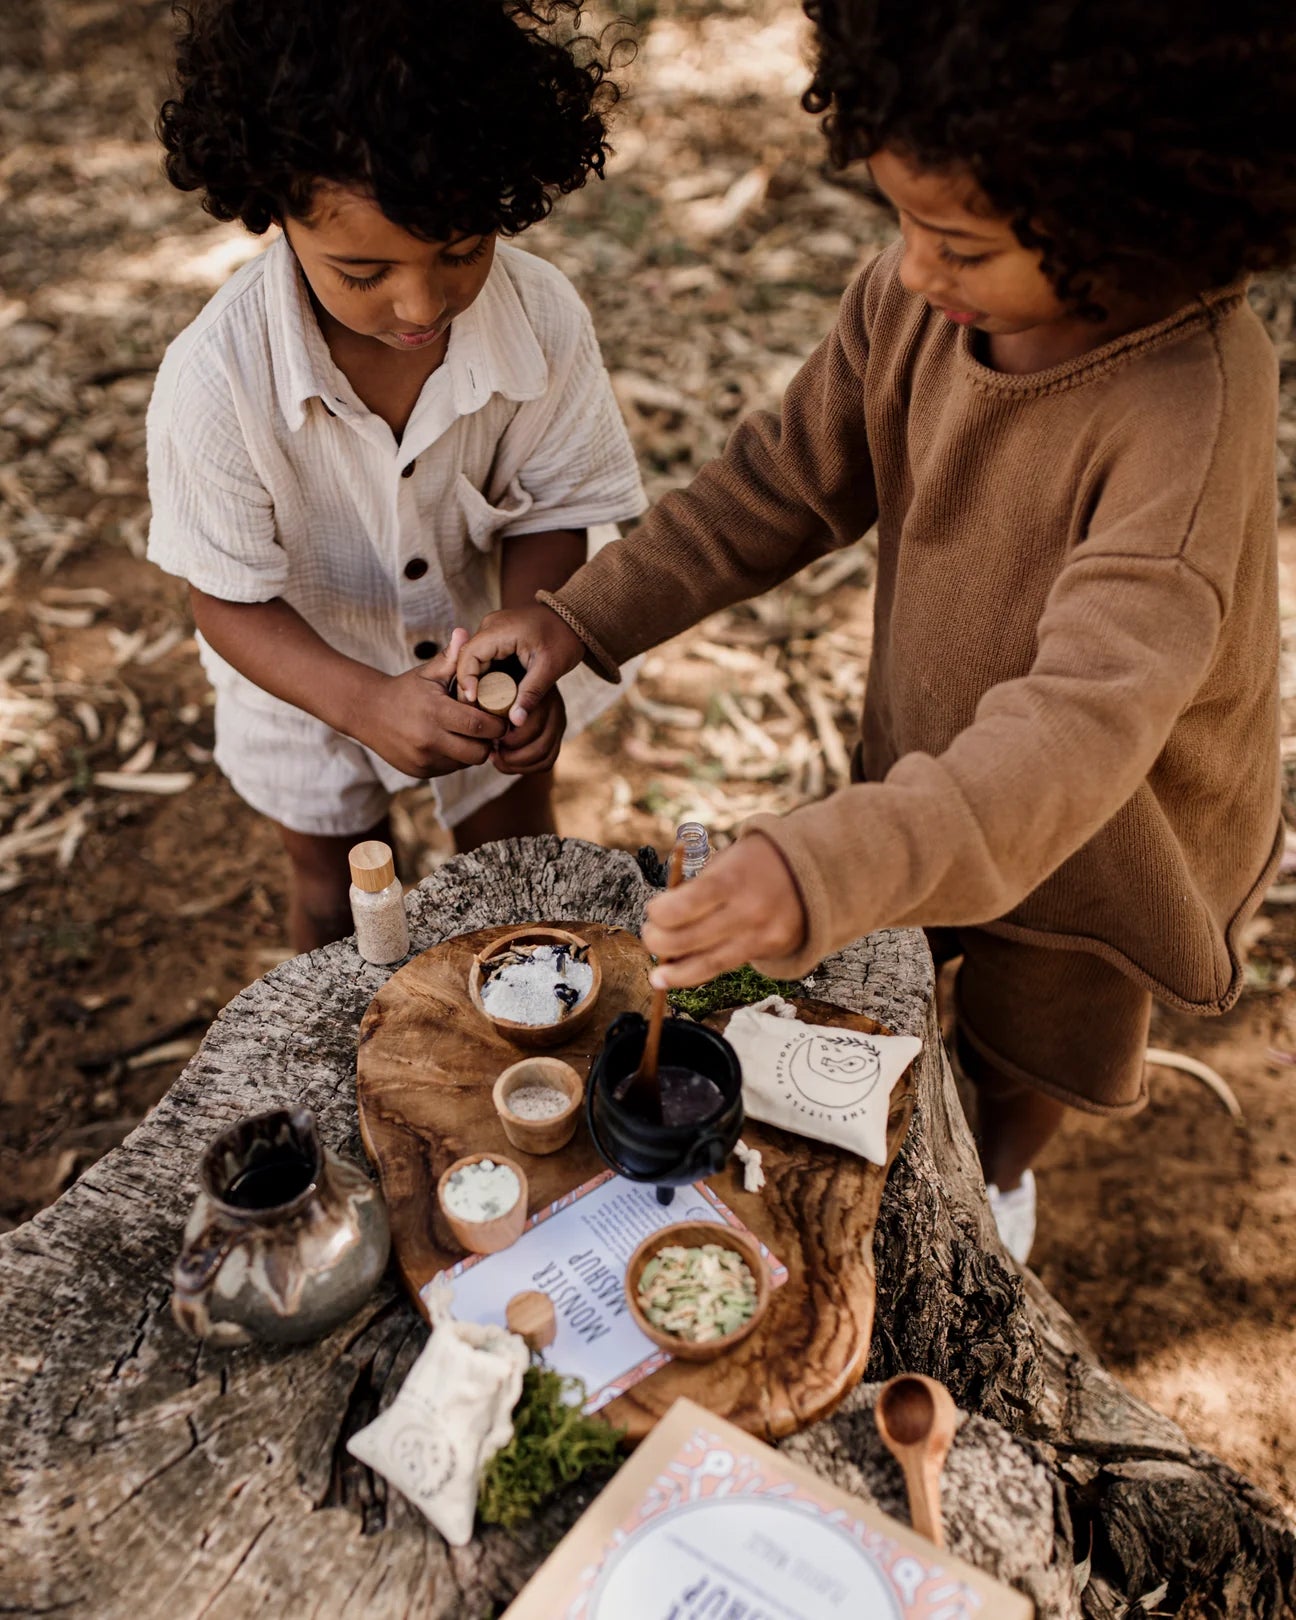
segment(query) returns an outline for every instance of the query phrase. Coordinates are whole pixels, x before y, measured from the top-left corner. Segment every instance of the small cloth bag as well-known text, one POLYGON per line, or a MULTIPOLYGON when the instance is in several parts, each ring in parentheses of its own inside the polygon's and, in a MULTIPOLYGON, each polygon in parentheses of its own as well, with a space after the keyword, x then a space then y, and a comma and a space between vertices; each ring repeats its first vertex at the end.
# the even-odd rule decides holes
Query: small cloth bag
POLYGON ((429 1289, 428 1303, 434 1332, 393 1401, 376 1420, 350 1438, 346 1445, 351 1454, 377 1471, 420 1509, 451 1545, 462 1546, 471 1539, 480 1476, 487 1462, 513 1435, 511 1413, 520 1396, 530 1352, 521 1338, 499 1327, 457 1321, 449 1314, 449 1288, 429 1289))
POLYGON ((748 1116, 808 1138, 846 1148, 876 1164, 885 1165, 889 1099, 894 1086, 922 1048, 916 1037, 872 1035, 849 1029, 806 1024, 796 1019, 795 1008, 776 996, 764 1001, 736 1011, 728 1024, 725 1035, 737 1052, 742 1066, 744 1110, 748 1116))

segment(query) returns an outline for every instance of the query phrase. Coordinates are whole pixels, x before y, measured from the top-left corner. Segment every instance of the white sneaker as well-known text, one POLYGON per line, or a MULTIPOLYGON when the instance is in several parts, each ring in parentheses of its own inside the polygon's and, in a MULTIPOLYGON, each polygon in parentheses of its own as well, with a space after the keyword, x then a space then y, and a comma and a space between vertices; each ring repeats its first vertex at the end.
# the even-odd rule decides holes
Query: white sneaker
POLYGON ((1027 1169, 1023 1174, 1020 1186, 1007 1192, 1002 1192, 992 1183, 987 1188, 988 1200, 1001 1241, 1018 1265, 1025 1265, 1029 1257, 1035 1236, 1037 1203, 1035 1179, 1031 1170, 1027 1169))

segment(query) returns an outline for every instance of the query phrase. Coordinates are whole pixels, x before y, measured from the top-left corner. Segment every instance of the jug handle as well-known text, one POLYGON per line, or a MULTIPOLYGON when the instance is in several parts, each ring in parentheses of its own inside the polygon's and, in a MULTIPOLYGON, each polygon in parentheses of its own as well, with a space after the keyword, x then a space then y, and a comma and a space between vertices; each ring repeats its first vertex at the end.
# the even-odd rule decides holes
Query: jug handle
POLYGON ((191 1242, 186 1242, 175 1264, 173 1277, 175 1283, 185 1294, 196 1296, 205 1294, 212 1286, 221 1267, 232 1250, 242 1238, 240 1233, 226 1233, 213 1242, 206 1230, 191 1242))

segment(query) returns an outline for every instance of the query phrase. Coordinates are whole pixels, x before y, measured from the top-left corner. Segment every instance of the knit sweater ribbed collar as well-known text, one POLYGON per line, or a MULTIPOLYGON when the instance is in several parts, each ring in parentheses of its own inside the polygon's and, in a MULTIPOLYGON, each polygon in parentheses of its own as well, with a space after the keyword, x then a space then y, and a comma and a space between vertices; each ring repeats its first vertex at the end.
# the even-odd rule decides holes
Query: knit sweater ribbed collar
POLYGON ((1133 330, 1065 362, 1036 372, 1015 374, 995 370, 977 357, 972 346, 977 335, 972 328, 959 328, 955 334, 961 363, 972 385, 988 393, 1026 398, 1065 391, 1103 378, 1128 361, 1178 341, 1227 316, 1245 300, 1249 278, 1243 278, 1224 288, 1204 293, 1160 321, 1133 330))

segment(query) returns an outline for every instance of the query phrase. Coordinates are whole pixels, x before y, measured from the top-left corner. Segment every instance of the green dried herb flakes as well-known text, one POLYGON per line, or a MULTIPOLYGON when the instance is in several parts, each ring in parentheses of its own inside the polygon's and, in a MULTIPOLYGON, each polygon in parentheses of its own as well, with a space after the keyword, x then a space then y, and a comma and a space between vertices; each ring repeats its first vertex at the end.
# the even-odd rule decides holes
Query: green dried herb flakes
POLYGON ((668 991, 668 1002, 672 1010, 699 1021, 719 1010, 753 1004, 775 994, 788 998, 804 994, 805 988, 803 982, 779 981, 768 977, 747 965, 717 977, 698 987, 668 991))
POLYGON ((525 1372, 522 1393, 513 1413, 514 1438, 487 1463, 479 1485, 478 1512, 483 1522, 512 1528, 529 1519, 556 1490, 594 1469, 614 1469, 620 1461, 620 1442, 624 1433, 599 1418, 585 1416, 582 1409, 585 1392, 581 1382, 541 1365, 534 1365, 525 1372), (573 1393, 581 1398, 574 1404, 565 1398, 573 1393))
POLYGON ((751 1319, 757 1299, 757 1283, 741 1254, 719 1244, 705 1244, 697 1247, 665 1246, 645 1265, 638 1283, 637 1300, 647 1320, 663 1332, 691 1342, 703 1343, 727 1336, 751 1319))

